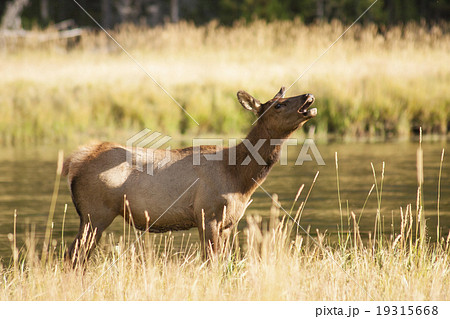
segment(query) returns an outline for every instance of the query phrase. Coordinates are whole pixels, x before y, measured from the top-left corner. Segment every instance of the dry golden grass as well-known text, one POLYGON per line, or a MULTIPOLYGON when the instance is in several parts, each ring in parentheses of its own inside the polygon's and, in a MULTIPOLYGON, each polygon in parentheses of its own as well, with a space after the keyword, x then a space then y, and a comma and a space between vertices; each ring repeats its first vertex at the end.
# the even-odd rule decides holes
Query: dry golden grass
MULTIPOLYGON (((151 236, 133 243, 135 237, 132 232, 131 244, 124 243, 124 236, 117 241, 111 235, 95 253, 87 268, 74 270, 61 261, 58 244, 54 243, 49 260, 42 263, 34 251, 31 240, 16 265, 0 269, 1 279, 0 300, 253 300, 448 300, 450 296, 449 253, 449 239, 438 246, 427 244, 421 246, 415 242, 409 247, 409 237, 384 241, 383 246, 378 246, 379 241, 363 244, 357 239, 356 244, 350 237, 347 244, 338 246, 327 243, 322 234, 315 238, 318 244, 300 231, 296 237, 288 236, 294 224, 285 220, 275 224, 275 229, 266 229, 257 217, 248 219, 249 227, 238 235, 243 242, 240 248, 236 247, 237 237, 228 253, 210 263, 203 262, 198 244, 192 244, 186 237, 182 247, 174 247, 170 235, 151 236)), ((357 238, 358 233, 348 234, 357 238)))
MULTIPOLYGON (((49 141, 85 141, 87 137, 104 138, 117 137, 118 131, 123 131, 125 136, 145 127, 171 134, 240 133, 246 130, 251 118, 239 109, 235 96, 237 90, 246 89, 262 100, 270 99, 280 86, 292 84, 314 60, 329 47, 346 28, 340 22, 306 26, 299 21, 269 22, 257 21, 251 24, 238 24, 229 29, 213 23, 199 27, 184 23, 150 29, 126 24, 111 32, 117 40, 199 122, 199 127, 184 114, 174 102, 113 42, 102 32, 88 32, 69 50, 67 41, 40 42, 38 38, 52 31, 36 31, 36 35, 22 40, 0 39, 3 44, 0 48, 0 144, 13 144, 49 141)), ((375 25, 353 27, 291 88, 288 94, 311 92, 316 95, 319 115, 313 124, 323 136, 330 133, 353 137, 364 136, 408 136, 412 129, 421 125, 426 133, 446 133, 450 115, 450 103, 448 91, 450 84, 450 42, 446 26, 428 28, 414 24, 379 32, 375 25)))

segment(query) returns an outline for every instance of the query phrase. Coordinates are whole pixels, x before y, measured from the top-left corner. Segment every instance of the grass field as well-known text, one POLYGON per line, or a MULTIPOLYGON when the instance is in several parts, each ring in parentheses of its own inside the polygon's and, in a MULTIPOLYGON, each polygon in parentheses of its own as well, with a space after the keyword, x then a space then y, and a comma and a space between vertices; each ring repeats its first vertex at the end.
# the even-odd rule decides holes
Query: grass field
POLYGON ((229 251, 211 263, 204 263, 198 243, 193 243, 186 237, 182 247, 174 247, 170 235, 145 236, 136 241, 141 235, 127 229, 125 236, 118 239, 111 236, 96 250, 87 268, 74 270, 62 261, 60 241, 54 240, 46 259, 41 259, 31 238, 9 266, 0 269, 1 280, 0 300, 262 300, 448 300, 450 296, 449 237, 438 244, 414 239, 415 226, 414 209, 406 212, 401 234, 384 240, 378 238, 368 241, 366 236, 358 233, 355 220, 351 218, 351 229, 345 231, 344 240, 338 244, 330 244, 324 234, 314 234, 314 239, 309 237, 285 218, 275 223, 273 229, 262 225, 258 217, 248 218, 249 228, 235 236, 229 251), (239 236, 243 244, 237 246, 239 236))
POLYGON ((237 24, 230 28, 220 26, 215 23, 198 27, 184 22, 153 29, 124 25, 110 32, 117 40, 198 122, 199 126, 192 120, 111 40, 102 32, 86 31, 79 42, 64 40, 44 40, 53 35, 52 30, 36 31, 24 39, 0 37, 0 145, 66 142, 80 143, 92 139, 111 139, 119 141, 146 127, 170 135, 240 134, 248 129, 253 117, 238 106, 235 95, 239 89, 245 89, 263 101, 272 97, 282 85, 289 86, 295 82, 287 95, 294 95, 309 92, 315 95, 319 116, 309 125, 315 125, 317 135, 326 139, 330 134, 351 138, 400 136, 407 137, 421 125, 425 133, 446 134, 450 117, 450 38, 447 25, 430 27, 410 24, 385 30, 372 25, 352 27, 308 72, 303 73, 347 28, 339 22, 307 26, 298 21, 272 22, 257 21, 249 24, 237 24))

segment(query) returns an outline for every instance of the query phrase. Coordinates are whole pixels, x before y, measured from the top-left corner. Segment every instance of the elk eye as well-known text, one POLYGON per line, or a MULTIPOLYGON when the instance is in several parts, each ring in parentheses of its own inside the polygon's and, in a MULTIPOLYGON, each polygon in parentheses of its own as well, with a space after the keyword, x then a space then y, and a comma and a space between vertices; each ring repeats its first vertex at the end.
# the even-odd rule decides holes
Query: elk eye
POLYGON ((275 109, 279 109, 285 105, 281 103, 279 103, 275 105, 275 109))

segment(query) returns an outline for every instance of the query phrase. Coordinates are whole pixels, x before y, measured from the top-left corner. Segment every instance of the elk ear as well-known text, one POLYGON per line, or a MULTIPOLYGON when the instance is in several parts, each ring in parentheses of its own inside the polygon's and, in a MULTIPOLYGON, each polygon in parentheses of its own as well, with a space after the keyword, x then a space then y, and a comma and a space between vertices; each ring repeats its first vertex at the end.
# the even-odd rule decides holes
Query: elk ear
POLYGON ((287 89, 283 86, 282 86, 279 91, 274 97, 274 99, 276 99, 283 98, 285 94, 286 90, 287 89))
POLYGON ((250 111, 253 111, 256 115, 260 109, 261 105, 260 101, 251 96, 250 94, 244 91, 238 91, 237 93, 237 97, 242 106, 246 109, 250 111))

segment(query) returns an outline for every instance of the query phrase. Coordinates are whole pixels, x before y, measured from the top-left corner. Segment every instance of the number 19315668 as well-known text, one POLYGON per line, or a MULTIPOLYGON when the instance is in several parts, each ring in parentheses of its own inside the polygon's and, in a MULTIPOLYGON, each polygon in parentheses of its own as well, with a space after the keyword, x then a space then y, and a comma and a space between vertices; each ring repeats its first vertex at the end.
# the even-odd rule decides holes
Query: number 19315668
POLYGON ((405 316, 418 315, 416 316, 426 315, 424 316, 433 315, 438 315, 438 306, 390 306, 377 306, 377 315, 382 316, 393 316, 398 315, 405 316))

